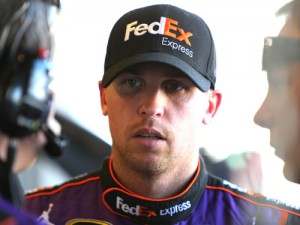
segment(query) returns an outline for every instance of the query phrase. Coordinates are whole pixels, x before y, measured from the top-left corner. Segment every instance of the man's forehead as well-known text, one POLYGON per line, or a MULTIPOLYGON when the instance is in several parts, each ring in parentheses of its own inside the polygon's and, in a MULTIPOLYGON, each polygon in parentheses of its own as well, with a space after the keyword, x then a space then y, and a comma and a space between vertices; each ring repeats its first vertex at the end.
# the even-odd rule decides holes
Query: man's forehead
POLYGON ((273 80, 285 80, 285 79, 289 80, 294 77, 295 78, 300 78, 300 60, 289 64, 285 64, 275 68, 273 68, 267 71, 267 73, 268 79, 273 80))

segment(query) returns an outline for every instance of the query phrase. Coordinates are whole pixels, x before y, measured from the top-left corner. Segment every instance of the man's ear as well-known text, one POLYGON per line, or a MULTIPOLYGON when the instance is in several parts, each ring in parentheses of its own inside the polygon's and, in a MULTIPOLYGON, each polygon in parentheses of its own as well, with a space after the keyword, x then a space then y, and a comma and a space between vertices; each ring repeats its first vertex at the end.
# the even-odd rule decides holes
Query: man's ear
POLYGON ((215 115, 218 110, 219 107, 221 103, 222 95, 219 91, 215 90, 211 90, 207 93, 208 95, 209 101, 209 105, 205 115, 203 119, 203 123, 205 124, 209 124, 211 121, 211 120, 215 115))
POLYGON ((100 101, 102 110, 102 114, 105 116, 109 115, 108 114, 107 104, 106 97, 106 91, 107 89, 103 87, 102 82, 103 81, 99 81, 98 84, 100 95, 100 101))

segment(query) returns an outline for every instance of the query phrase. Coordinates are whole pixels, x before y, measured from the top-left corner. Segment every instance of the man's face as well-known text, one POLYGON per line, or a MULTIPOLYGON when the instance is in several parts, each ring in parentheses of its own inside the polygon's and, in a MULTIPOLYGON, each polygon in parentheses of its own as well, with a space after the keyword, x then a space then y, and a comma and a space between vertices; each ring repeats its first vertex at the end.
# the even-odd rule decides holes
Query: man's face
POLYGON ((112 154, 114 159, 134 169, 149 175, 160 174, 181 164, 183 169, 198 157, 199 141, 201 139, 200 132, 204 123, 208 122, 209 118, 213 116, 219 104, 220 96, 214 92, 203 93, 180 71, 164 64, 154 63, 148 63, 133 67, 122 73, 106 88, 100 88, 101 92, 101 101, 103 114, 109 116, 109 124, 113 142, 112 147, 112 154))
POLYGON ((18 140, 18 147, 16 152, 16 156, 13 167, 14 172, 18 173, 23 171, 29 168, 36 162, 38 158, 40 153, 45 145, 47 140, 43 132, 42 131, 38 131, 37 133, 27 136, 18 140))
MULTIPOLYGON (((270 144, 274 147, 276 155, 284 161, 284 176, 289 180, 293 182, 300 183, 300 165, 299 161, 300 157, 300 59, 290 63, 286 63, 267 71, 268 81, 269 86, 267 95, 264 101, 254 118, 255 123, 270 130, 270 144)), ((281 37, 286 37, 300 40, 300 32, 298 19, 294 16, 285 23, 278 36, 281 37)))

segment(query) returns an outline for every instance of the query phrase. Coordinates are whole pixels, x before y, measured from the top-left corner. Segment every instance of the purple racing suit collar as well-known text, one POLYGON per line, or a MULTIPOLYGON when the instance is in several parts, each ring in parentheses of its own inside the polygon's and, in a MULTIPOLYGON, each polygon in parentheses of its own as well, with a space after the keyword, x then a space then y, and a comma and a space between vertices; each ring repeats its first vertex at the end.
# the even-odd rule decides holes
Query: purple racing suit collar
POLYGON ((112 158, 107 159, 104 164, 101 174, 103 193, 102 197, 103 201, 109 210, 118 215, 125 217, 142 224, 158 224, 162 225, 169 224, 173 224, 186 219, 190 216, 194 207, 201 197, 207 183, 207 175, 203 161, 200 156, 197 170, 192 181, 183 192, 173 197, 162 199, 155 199, 145 198, 136 194, 135 194, 123 187, 113 174, 112 165, 112 158))

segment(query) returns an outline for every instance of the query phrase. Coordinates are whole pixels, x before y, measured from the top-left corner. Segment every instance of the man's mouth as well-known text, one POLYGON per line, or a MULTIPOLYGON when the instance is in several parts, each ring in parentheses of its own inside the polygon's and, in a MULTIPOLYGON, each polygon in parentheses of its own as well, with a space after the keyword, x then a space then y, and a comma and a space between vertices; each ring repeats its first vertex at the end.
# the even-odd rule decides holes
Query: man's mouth
POLYGON ((164 138, 162 134, 156 130, 154 129, 150 129, 146 128, 148 129, 142 129, 138 131, 135 135, 135 137, 140 138, 144 138, 158 140, 164 140, 164 138))
POLYGON ((159 140, 163 139, 159 136, 152 134, 150 134, 146 133, 148 134, 142 133, 140 134, 138 134, 137 137, 142 138, 157 139, 161 139, 159 140))

